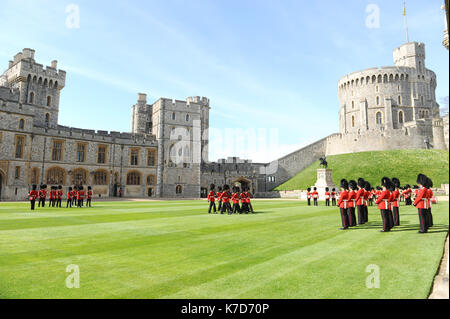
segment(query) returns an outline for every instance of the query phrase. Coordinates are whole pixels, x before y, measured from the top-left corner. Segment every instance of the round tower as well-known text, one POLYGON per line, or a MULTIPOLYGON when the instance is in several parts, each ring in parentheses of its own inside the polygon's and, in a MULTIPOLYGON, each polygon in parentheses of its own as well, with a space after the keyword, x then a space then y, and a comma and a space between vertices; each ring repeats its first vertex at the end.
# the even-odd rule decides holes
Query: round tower
POLYGON ((440 149, 447 150, 447 149, 444 136, 444 130, 443 119, 441 118, 437 118, 432 120, 433 143, 434 150, 435 149, 440 149))

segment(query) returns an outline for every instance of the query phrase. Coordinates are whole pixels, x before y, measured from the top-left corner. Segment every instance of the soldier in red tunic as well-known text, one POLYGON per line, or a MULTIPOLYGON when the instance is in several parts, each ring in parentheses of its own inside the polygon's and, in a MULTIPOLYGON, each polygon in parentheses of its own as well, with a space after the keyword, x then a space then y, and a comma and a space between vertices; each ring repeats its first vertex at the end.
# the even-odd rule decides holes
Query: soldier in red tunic
POLYGON ((364 221, 364 199, 365 189, 364 191, 365 182, 363 178, 359 178, 358 180, 357 187, 357 191, 355 195, 356 204, 358 217, 358 224, 362 225, 362 224, 366 223, 364 221))
POLYGON ((411 197, 412 189, 411 191, 411 187, 408 183, 406 186, 405 184, 405 189, 402 193, 402 194, 404 197, 405 201, 405 205, 410 206, 408 205, 412 205, 411 197))
POLYGON ((233 203, 232 209, 232 213, 237 214, 237 213, 241 214, 241 208, 239 205, 240 199, 241 199, 240 195, 240 191, 239 187, 235 186, 234 188, 233 186, 233 193, 231 197, 231 199, 233 203))
POLYGON ((210 185, 210 190, 208 195, 208 199, 209 205, 208 214, 210 214, 212 209, 216 215, 217 213, 215 202, 216 197, 215 190, 215 185, 213 184, 210 185))
POLYGON ((222 201, 222 209, 221 213, 228 212, 228 214, 232 214, 232 211, 230 203, 231 196, 230 192, 230 188, 228 185, 224 185, 222 195, 221 197, 222 201))
POLYGON ((84 193, 83 186, 79 186, 78 188, 77 195, 77 199, 78 207, 83 207, 84 202, 84 198, 85 194, 84 193))
POLYGON ((67 195, 66 208, 72 208, 72 204, 73 192, 72 187, 69 187, 68 190, 67 195))
POLYGON ((46 186, 45 184, 40 186, 39 197, 38 207, 45 207, 45 203, 47 194, 47 189, 46 191, 47 185, 46 186))
POLYGON ((51 186, 51 189, 49 193, 50 193, 49 196, 49 207, 55 207, 56 197, 55 187, 53 186, 51 186))
POLYGON ((221 197, 222 195, 222 188, 220 185, 218 188, 218 192, 216 194, 216 198, 218 202, 218 211, 221 212, 222 210, 222 201, 221 197))
MULTIPOLYGON (((365 188, 364 186, 365 192, 364 197, 365 201, 364 206, 364 223, 367 223, 368 221, 368 208, 369 204, 371 201, 370 199, 372 195, 371 191, 372 189, 371 185, 367 180, 365 183, 365 188)), ((373 200, 372 201, 373 203, 373 200)))
POLYGON ((245 187, 244 189, 243 187, 242 192, 240 195, 241 205, 241 212, 249 213, 249 208, 247 194, 245 191, 245 187))
POLYGON ((72 194, 72 205, 74 206, 78 206, 77 200, 77 196, 78 188, 75 184, 73 187, 72 194))
POLYGON ((391 223, 391 220, 389 214, 389 204, 390 192, 387 187, 391 186, 391 182, 392 183, 388 177, 383 177, 381 181, 383 188, 382 190, 377 198, 376 203, 377 204, 380 211, 383 222, 383 228, 382 232, 386 232, 390 231, 393 226, 391 223))
POLYGON ((307 199, 307 205, 310 206, 311 204, 311 195, 312 197, 311 192, 311 188, 307 188, 307 195, 306 193, 307 199))
POLYGON ((394 226, 399 226, 400 224, 399 208, 400 206, 400 183, 399 179, 394 177, 393 179, 392 177, 392 182, 394 185, 394 190, 392 193, 393 200, 392 205, 393 218, 394 222, 394 226))
POLYGON ((349 222, 349 226, 352 227, 356 226, 357 224, 355 211, 356 201, 356 195, 357 185, 356 181, 352 180, 349 181, 349 186, 350 190, 348 196, 348 200, 349 200, 348 204, 349 210, 348 208, 349 222))
POLYGON ((337 203, 338 206, 340 210, 341 219, 342 223, 342 228, 339 229, 343 230, 348 229, 349 225, 348 206, 348 183, 346 179, 342 179, 340 182, 340 187, 341 189, 339 199, 337 203))
POLYGON ((426 220, 427 216, 428 201, 427 196, 428 191, 426 187, 424 187, 424 183, 426 186, 426 181, 427 177, 423 174, 419 174, 417 178, 417 182, 419 189, 417 193, 417 196, 414 201, 414 205, 418 210, 419 220, 420 224, 420 228, 419 233, 426 233, 428 230, 427 224, 426 220))
POLYGON ((314 206, 318 206, 318 201, 319 195, 317 191, 317 189, 315 186, 312 193, 312 195, 314 206))
POLYGON ((335 188, 332 188, 331 197, 333 207, 334 206, 336 206, 336 193, 335 188))
POLYGON ((426 183, 427 193, 428 204, 427 215, 427 224, 428 228, 433 226, 433 219, 431 211, 433 194, 432 187, 433 187, 433 183, 431 179, 427 177, 426 183))
POLYGON ((29 192, 28 197, 30 201, 31 206, 31 210, 35 210, 35 204, 37 197, 38 199, 39 194, 37 190, 37 185, 33 184, 32 186, 32 190, 29 192))
POLYGON ((330 206, 330 199, 331 193, 330 195, 329 189, 327 186, 325 189, 325 204, 326 206, 330 206))
POLYGON ((88 186, 88 190, 86 192, 86 207, 91 207, 92 193, 93 195, 91 186, 88 186))
POLYGON ((61 208, 61 204, 63 195, 62 186, 60 185, 59 184, 56 196, 57 198, 56 207, 57 207, 61 208))
POLYGON ((246 198, 245 200, 247 208, 247 212, 250 211, 252 213, 254 213, 253 208, 251 202, 252 195, 249 191, 249 187, 245 188, 245 194, 246 198))

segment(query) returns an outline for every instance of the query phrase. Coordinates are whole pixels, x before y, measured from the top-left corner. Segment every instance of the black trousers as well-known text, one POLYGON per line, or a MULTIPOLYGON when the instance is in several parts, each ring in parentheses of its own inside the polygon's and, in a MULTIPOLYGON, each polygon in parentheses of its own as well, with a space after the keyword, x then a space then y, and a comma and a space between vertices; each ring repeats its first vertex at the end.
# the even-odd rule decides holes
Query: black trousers
POLYGON ((221 213, 222 209, 222 201, 219 201, 218 204, 218 211, 220 211, 221 213))
POLYGON ((84 199, 80 199, 78 200, 77 201, 77 206, 79 207, 83 207, 84 201, 84 199))
POLYGON ((49 201, 49 207, 55 207, 55 199, 51 198, 49 201))
POLYGON ((358 220, 358 224, 364 224, 365 222, 365 206, 363 205, 357 205, 358 220))
POLYGON ((314 205, 314 206, 318 206, 318 199, 316 198, 313 199, 314 205))
POLYGON ((311 198, 307 199, 308 206, 312 205, 311 204, 311 199, 309 199, 311 198))
POLYGON ((368 206, 365 205, 364 208, 364 223, 367 223, 368 221, 368 206))
POLYGON ((427 221, 427 226, 428 228, 433 226, 433 219, 431 211, 431 208, 428 208, 427 211, 427 218, 426 223, 427 221))
POLYGON ((222 208, 221 213, 223 214, 224 212, 228 212, 228 214, 231 214, 232 213, 232 209, 230 204, 229 202, 225 202, 223 203, 222 204, 222 208))
POLYGON ((334 198, 332 198, 332 205, 335 206, 336 206, 336 199, 334 198))
POLYGON ((76 206, 78 205, 77 200, 78 199, 74 198, 72 199, 72 203, 75 207, 76 206))
POLYGON ((372 198, 368 200, 369 204, 369 206, 373 206, 373 199, 372 198))
POLYGON ((248 214, 249 212, 249 204, 245 202, 241 203, 242 206, 241 207, 241 212, 246 213, 248 214))
POLYGON ((241 213, 241 209, 238 203, 233 203, 233 206, 232 213, 236 214, 237 213, 241 213))
POLYGON ((215 213, 217 213, 215 202, 212 202, 211 200, 208 211, 209 215, 210 214, 213 207, 214 214, 215 213))
POLYGON ((326 206, 330 206, 330 199, 325 199, 325 204, 326 206))
POLYGON ((58 198, 56 203, 56 207, 60 207, 61 209, 62 199, 60 198, 58 198))
POLYGON ((349 214, 348 212, 349 218, 349 226, 351 227, 356 226, 356 222, 355 207, 350 207, 349 209, 348 207, 349 214))
POLYGON ((412 201, 410 197, 409 198, 405 198, 405 205, 409 205, 407 206, 412 205, 412 201))
POLYGON ((36 200, 30 200, 31 208, 31 210, 35 210, 35 204, 36 200))
POLYGON ((38 207, 45 207, 45 198, 39 198, 38 205, 38 207))
POLYGON ((427 215, 427 210, 425 209, 419 208, 418 211, 420 227, 420 231, 423 232, 427 232, 428 229, 427 224, 427 219, 426 221, 427 215))
POLYGON ((390 231, 392 227, 391 224, 391 220, 389 216, 389 215, 393 216, 391 215, 389 210, 385 209, 384 209, 380 210, 380 211, 383 223, 383 230, 386 231, 390 231))
POLYGON ((342 223, 342 228, 347 229, 349 227, 349 223, 348 208, 340 208, 341 219, 342 223))
POLYGON ((247 207, 250 211, 252 214, 254 212, 253 209, 251 202, 247 202, 249 203, 246 203, 247 207))
POLYGON ((394 226, 399 226, 400 224, 399 207, 393 207, 393 214, 394 226))
POLYGON ((70 207, 71 209, 72 205, 72 200, 71 199, 67 199, 66 204, 66 208, 70 207))
POLYGON ((87 199, 86 200, 86 207, 91 207, 91 198, 87 199))

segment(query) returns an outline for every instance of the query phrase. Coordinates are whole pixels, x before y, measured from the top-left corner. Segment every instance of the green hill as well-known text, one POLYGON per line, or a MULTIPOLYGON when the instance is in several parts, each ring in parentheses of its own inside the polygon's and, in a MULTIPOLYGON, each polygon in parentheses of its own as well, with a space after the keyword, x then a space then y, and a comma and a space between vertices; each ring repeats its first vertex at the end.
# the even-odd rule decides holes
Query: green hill
MULTIPOLYGON (((327 156, 328 165, 333 171, 333 179, 336 185, 339 185, 339 181, 343 178, 356 180, 361 177, 367 180, 374 186, 379 185, 380 181, 383 176, 391 177, 398 177, 403 185, 408 184, 412 185, 416 184, 416 178, 418 173, 423 173, 430 177, 433 181, 435 187, 440 187, 441 184, 449 183, 449 152, 442 150, 395 150, 391 151, 377 151, 327 156)), ((316 169, 319 168, 319 160, 289 180, 275 188, 275 190, 292 190, 305 189, 315 184, 317 177, 316 169)))

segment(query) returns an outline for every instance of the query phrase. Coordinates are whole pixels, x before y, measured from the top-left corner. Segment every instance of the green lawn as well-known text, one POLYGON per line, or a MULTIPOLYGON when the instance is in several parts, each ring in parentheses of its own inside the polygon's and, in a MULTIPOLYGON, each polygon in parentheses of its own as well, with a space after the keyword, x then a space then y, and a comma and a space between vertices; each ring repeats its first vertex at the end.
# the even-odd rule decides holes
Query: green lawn
POLYGON ((416 208, 401 206, 401 226, 388 233, 380 233, 381 218, 376 208, 370 208, 369 224, 346 231, 340 231, 340 218, 336 207, 307 207, 304 202, 292 200, 253 200, 257 213, 252 215, 207 215, 205 201, 125 202, 97 202, 93 208, 54 209, 46 208, 30 213, 27 203, 0 203, 0 298, 426 298, 442 256, 444 241, 448 231, 448 201, 433 206, 435 225, 428 234, 417 234, 418 218, 416 208), (72 264, 78 265, 80 270, 80 288, 69 289, 65 285, 67 275, 66 267, 72 264), (366 288, 366 278, 371 274, 365 271, 368 265, 377 265, 380 270, 380 288, 366 288))
MULTIPOLYGON (((443 184, 449 183, 449 152, 444 150, 393 150, 391 151, 382 151, 365 152, 337 155, 327 157, 328 165, 333 171, 333 179, 336 185, 339 185, 339 181, 343 178, 357 180, 360 176, 369 181, 373 186, 380 185, 380 181, 383 176, 396 177, 400 179, 402 185, 408 184, 412 185, 416 184, 416 178, 419 173, 427 174, 433 181, 435 187, 439 187, 443 184)), ((282 191, 305 189, 315 184, 317 177, 317 168, 319 168, 319 160, 289 180, 274 189, 282 191)))

